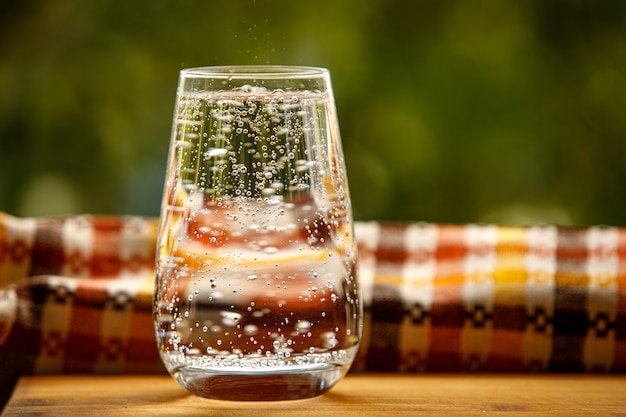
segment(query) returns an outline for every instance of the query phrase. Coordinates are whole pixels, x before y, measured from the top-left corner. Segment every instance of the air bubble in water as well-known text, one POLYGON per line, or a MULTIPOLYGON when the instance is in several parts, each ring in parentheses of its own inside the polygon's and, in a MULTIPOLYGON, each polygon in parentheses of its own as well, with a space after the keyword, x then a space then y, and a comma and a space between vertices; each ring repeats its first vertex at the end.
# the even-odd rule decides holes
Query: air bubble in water
MULTIPOLYGON (((269 197, 273 196, 276 192, 277 190, 273 188, 263 188, 261 192, 261 194, 265 197, 269 197)), ((263 186, 262 183, 261 186, 263 186)))
POLYGON ((312 327, 312 323, 306 320, 299 320, 295 326, 298 331, 307 331, 312 327))
POLYGON ((325 332, 320 335, 320 337, 323 341, 325 347, 328 348, 332 348, 337 346, 339 342, 338 341, 335 332, 325 332))
POLYGON ((222 322, 225 326, 229 327, 233 327, 237 325, 241 320, 242 319, 242 315, 235 312, 224 311, 220 312, 220 314, 221 319, 222 317, 222 322))
POLYGON ((257 333, 258 332, 258 328, 257 326, 252 324, 249 324, 244 327, 244 331, 246 335, 253 335, 257 333))
POLYGON ((224 156, 228 153, 227 149, 223 148, 214 148, 216 149, 211 149, 208 151, 204 153, 204 155, 206 159, 215 157, 224 156))
POLYGON ((320 335, 320 338, 328 340, 329 339, 335 339, 336 337, 336 333, 331 331, 327 332, 325 332, 320 335))
POLYGON ((281 182, 273 182, 271 185, 272 188, 278 191, 284 189, 284 184, 281 182))

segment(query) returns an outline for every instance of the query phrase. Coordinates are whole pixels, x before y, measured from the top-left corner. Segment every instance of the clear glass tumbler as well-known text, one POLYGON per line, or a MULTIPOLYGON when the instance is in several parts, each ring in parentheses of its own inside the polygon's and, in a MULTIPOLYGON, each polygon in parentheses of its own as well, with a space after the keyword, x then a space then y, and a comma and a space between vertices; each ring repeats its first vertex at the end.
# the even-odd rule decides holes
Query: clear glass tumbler
POLYGON ((362 329, 362 305, 357 277, 357 257, 347 179, 329 73, 323 68, 268 66, 233 66, 185 69, 180 74, 160 224, 154 309, 156 334, 161 358, 172 376, 191 393, 207 398, 233 400, 282 400, 308 398, 323 394, 345 375, 357 354, 362 329))

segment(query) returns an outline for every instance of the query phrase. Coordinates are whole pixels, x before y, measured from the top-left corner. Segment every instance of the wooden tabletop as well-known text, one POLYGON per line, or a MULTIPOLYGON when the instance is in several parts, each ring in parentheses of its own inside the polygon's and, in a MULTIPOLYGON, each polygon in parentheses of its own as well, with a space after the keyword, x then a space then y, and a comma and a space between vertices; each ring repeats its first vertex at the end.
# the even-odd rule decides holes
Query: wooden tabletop
POLYGON ((207 400, 189 395, 168 376, 43 376, 25 377, 20 380, 10 401, 3 411, 2 416, 83 416, 87 415, 128 416, 271 416, 322 416, 333 415, 366 417, 371 416, 488 416, 492 415, 555 416, 626 416, 626 376, 600 375, 419 375, 367 375, 350 375, 324 396, 315 399, 283 402, 234 402, 207 400))

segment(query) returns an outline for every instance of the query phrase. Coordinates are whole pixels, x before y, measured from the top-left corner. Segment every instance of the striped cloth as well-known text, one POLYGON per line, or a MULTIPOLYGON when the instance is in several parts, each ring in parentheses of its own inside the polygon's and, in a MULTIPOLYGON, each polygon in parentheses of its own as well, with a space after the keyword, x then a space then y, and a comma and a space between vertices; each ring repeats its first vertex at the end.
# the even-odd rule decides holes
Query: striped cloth
MULTIPOLYGON (((413 223, 387 224, 373 222, 356 224, 360 261, 360 274, 365 306, 364 338, 352 372, 626 372, 626 229, 610 227, 567 228, 552 226, 508 228, 489 225, 457 225, 413 223)), ((139 373, 164 372, 156 348, 151 309, 157 220, 137 217, 80 216, 63 218, 20 219, 0 213, 0 396, 7 396, 19 375, 38 373, 139 373)))

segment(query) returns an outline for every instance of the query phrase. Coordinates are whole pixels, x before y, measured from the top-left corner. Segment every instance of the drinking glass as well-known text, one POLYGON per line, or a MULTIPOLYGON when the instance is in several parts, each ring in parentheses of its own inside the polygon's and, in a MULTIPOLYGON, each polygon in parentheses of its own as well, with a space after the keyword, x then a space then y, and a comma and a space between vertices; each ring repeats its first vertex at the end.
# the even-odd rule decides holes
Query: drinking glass
POLYGON ((159 230, 154 311, 158 350, 168 371, 187 391, 202 397, 231 400, 282 400, 308 398, 323 394, 345 375, 357 354, 362 329, 362 304, 357 278, 357 255, 347 180, 329 71, 321 68, 270 66, 234 66, 185 69, 180 74, 159 230))

